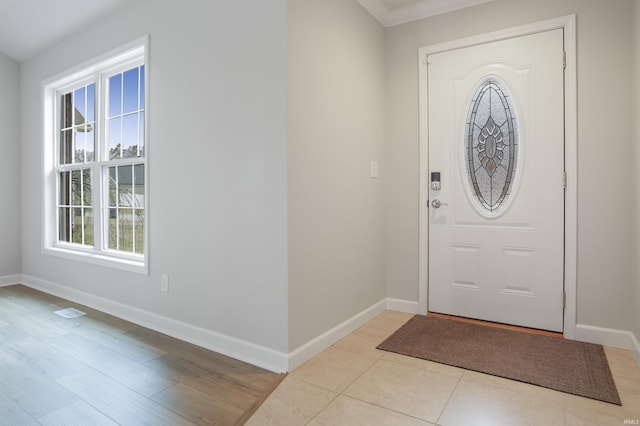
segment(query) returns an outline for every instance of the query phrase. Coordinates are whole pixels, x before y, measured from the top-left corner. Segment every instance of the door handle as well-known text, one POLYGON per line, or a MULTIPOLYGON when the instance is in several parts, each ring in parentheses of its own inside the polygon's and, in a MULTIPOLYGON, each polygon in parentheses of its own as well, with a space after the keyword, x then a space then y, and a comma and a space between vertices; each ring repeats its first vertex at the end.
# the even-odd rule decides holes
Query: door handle
POLYGON ((439 200, 438 199, 434 199, 431 203, 431 206, 436 209, 441 207, 442 206, 448 206, 448 204, 447 203, 443 203, 439 200))

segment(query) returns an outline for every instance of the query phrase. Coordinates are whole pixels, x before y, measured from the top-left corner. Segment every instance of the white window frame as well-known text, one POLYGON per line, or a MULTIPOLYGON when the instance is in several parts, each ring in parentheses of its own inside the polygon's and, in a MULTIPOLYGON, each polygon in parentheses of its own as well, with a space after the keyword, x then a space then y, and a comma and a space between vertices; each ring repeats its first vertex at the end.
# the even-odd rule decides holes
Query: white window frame
POLYGON ((148 275, 149 243, 149 191, 148 168, 149 161, 148 136, 149 121, 148 106, 148 81, 148 36, 145 36, 42 82, 43 128, 43 234, 43 253, 77 261, 81 261, 138 273, 148 275), (144 108, 144 157, 117 160, 117 166, 124 166, 136 163, 144 163, 144 211, 145 217, 143 254, 137 254, 105 248, 103 242, 106 224, 102 220, 108 197, 103 169, 116 164, 104 158, 108 144, 106 137, 106 97, 98 94, 106 94, 106 81, 109 76, 144 64, 144 108), (58 126, 60 114, 60 93, 91 83, 95 83, 95 99, 96 141, 94 161, 82 167, 92 169, 92 188, 94 224, 94 247, 58 241, 58 210, 57 205, 59 190, 58 186, 59 136, 58 126))

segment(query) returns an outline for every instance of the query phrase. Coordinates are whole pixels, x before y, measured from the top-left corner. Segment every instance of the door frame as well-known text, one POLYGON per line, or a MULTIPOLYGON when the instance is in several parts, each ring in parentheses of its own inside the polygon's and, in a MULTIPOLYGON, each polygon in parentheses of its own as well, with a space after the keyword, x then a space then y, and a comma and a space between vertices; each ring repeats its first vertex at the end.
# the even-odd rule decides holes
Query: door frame
POLYGON ((427 82, 428 74, 427 55, 556 29, 563 29, 566 60, 564 83, 564 108, 565 142, 564 151, 566 180, 564 222, 564 287, 566 302, 564 313, 564 337, 575 341, 576 329, 577 263, 577 73, 576 50, 576 15, 567 15, 561 17, 521 26, 423 47, 419 49, 418 59, 419 71, 420 154, 419 237, 419 313, 428 312, 428 295, 429 217, 428 198, 429 194, 428 171, 429 160, 428 155, 429 144, 428 135, 428 105, 427 82))

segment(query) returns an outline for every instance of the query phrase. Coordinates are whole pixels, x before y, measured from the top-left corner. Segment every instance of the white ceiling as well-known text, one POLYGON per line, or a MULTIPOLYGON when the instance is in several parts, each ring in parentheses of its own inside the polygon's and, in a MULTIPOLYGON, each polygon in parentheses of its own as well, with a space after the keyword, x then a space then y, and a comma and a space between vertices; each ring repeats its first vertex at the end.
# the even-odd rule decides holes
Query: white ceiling
POLYGON ((53 45, 66 37, 87 27, 112 13, 117 9, 136 0, 0 0, 0 51, 18 61, 23 61, 53 45))
POLYGON ((358 0, 358 2, 383 24, 387 27, 449 12, 455 10, 487 2, 494 0, 358 0))

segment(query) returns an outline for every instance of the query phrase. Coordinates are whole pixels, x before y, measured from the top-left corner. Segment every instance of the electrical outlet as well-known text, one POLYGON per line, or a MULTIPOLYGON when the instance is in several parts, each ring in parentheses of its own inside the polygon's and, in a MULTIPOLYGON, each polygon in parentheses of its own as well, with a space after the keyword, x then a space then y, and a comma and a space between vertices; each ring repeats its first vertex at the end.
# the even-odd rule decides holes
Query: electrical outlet
POLYGON ((168 292, 169 290, 169 279, 168 275, 164 274, 161 277, 161 291, 164 292, 168 292))

